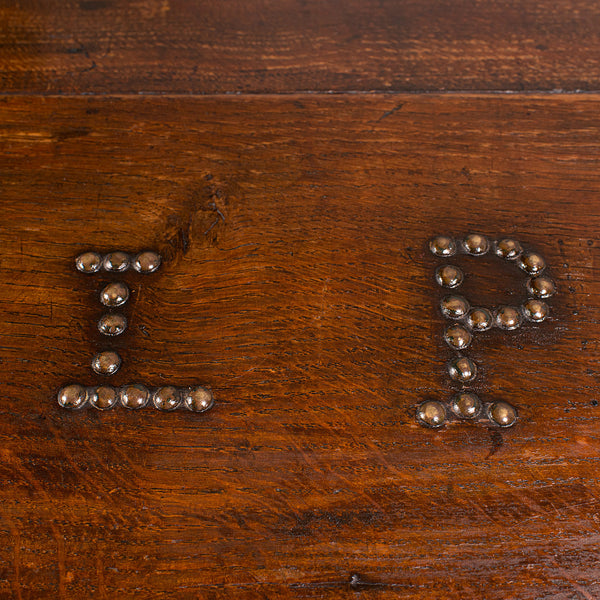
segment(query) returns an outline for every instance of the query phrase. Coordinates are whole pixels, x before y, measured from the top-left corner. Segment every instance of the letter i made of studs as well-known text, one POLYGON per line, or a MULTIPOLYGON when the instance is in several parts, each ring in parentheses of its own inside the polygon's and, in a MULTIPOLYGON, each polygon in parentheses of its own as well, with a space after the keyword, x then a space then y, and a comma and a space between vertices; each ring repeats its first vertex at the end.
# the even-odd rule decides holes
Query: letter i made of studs
MULTIPOLYGON (((495 327, 508 332, 516 330, 522 325, 528 323, 539 323, 545 320, 549 314, 549 305, 544 301, 556 293, 555 284, 546 272, 546 262, 538 253, 524 249, 517 240, 508 238, 491 241, 481 234, 470 234, 460 240, 446 235, 435 236, 429 243, 429 251, 444 262, 460 254, 477 257, 490 253, 497 258, 513 264, 528 276, 525 284, 526 296, 520 306, 475 307, 463 296, 456 293, 445 295, 440 302, 441 313, 449 323, 444 330, 444 341, 456 352, 456 356, 447 364, 447 375, 456 383, 463 386, 463 391, 456 394, 446 403, 438 400, 426 400, 417 407, 416 418, 422 425, 438 428, 452 421, 471 420, 498 427, 509 427, 515 424, 518 418, 517 408, 503 399, 495 399, 485 402, 476 394, 468 390, 468 386, 477 378, 477 364, 465 354, 474 337, 495 327)), ((464 277, 463 272, 458 266, 446 263, 435 268, 435 280, 440 287, 454 291, 462 285, 464 277)))
MULTIPOLYGON (((182 408, 195 412, 203 412, 213 407, 214 399, 211 390, 204 386, 180 387, 169 385, 154 388, 138 383, 133 383, 117 387, 106 384, 87 386, 77 383, 71 383, 61 388, 58 393, 58 402, 61 407, 73 410, 90 406, 100 410, 108 410, 120 405, 128 409, 139 409, 150 406, 163 411, 171 411, 182 408)), ((94 274, 104 271, 123 279, 126 272, 131 270, 144 275, 156 272, 161 265, 161 256, 153 251, 144 251, 132 256, 125 252, 117 251, 105 255, 89 250, 75 258, 75 268, 82 274, 94 274)), ((107 311, 99 320, 97 326, 100 333, 105 336, 114 337, 124 334, 128 325, 126 317, 120 311, 130 298, 130 287, 123 281, 113 281, 104 286, 100 293, 99 300, 107 311)), ((121 358, 115 350, 104 350, 95 354, 91 361, 91 367, 94 373, 102 377, 109 377, 117 372, 121 366, 121 358)))

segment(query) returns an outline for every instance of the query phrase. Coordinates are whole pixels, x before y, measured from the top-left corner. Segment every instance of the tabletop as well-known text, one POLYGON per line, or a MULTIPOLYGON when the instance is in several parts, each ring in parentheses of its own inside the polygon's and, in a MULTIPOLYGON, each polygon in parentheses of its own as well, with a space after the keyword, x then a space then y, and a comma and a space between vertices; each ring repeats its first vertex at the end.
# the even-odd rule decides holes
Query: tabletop
POLYGON ((0 199, 0 362, 3 372, 0 399, 0 599, 226 598, 571 600, 600 598, 600 496, 599 467, 600 209, 600 6, 590 0, 346 0, 128 0, 18 1, 0 6, 0 199), (117 352, 116 373, 92 369, 94 355, 117 352), (125 393, 133 383, 148 393, 148 404, 133 411, 125 393), (211 394, 211 404, 187 411, 187 393, 198 388, 211 394), (105 314, 122 318, 124 332, 110 336, 99 324, 105 314), (161 264, 144 273, 139 252, 154 252, 161 264), (456 358, 471 361, 474 378, 458 378, 456 358), (83 391, 83 408, 68 403, 64 386, 83 391), (158 402, 170 389, 182 402, 171 412, 158 402), (101 261, 87 272, 75 260, 85 252, 101 261), (127 298, 110 297, 115 282, 125 286, 127 298), (471 307, 492 320, 479 328, 471 307), (475 397, 472 415, 461 403, 475 397))

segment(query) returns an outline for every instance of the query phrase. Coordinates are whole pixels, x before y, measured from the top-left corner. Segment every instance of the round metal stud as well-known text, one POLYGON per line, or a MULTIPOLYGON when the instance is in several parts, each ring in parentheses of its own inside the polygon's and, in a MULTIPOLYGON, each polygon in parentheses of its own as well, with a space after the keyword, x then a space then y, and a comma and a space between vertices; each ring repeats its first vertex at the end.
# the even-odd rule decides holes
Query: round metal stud
POLYGON ((76 258, 75 263, 77 270, 83 273, 95 273, 99 271, 102 265, 102 256, 95 252, 87 252, 80 255, 76 258))
POLYGON ((155 272, 159 267, 161 263, 161 257, 156 252, 150 251, 145 251, 138 253, 133 262, 133 267, 137 272, 147 274, 155 272))
POLYGON ((103 267, 106 271, 113 272, 124 272, 129 268, 130 264, 130 258, 128 254, 124 252, 120 251, 116 251, 108 254, 104 258, 103 263, 103 267))
POLYGON ((468 330, 460 325, 457 324, 449 326, 445 331, 444 338, 449 346, 457 350, 461 350, 468 347, 472 340, 472 335, 468 330))
POLYGON ((194 387, 196 388, 191 388, 185 391, 183 399, 184 405, 190 410, 194 412, 203 412, 208 410, 214 405, 214 398, 212 393, 209 389, 202 387, 194 387))
POLYGON ((462 242, 462 247, 465 252, 471 255, 483 255, 487 253, 490 245, 488 240, 485 236, 478 234, 470 234, 466 236, 462 242))
POLYGON ((549 313, 549 308, 547 304, 541 300, 535 299, 530 299, 523 304, 523 312, 526 318, 531 321, 536 322, 541 322, 545 320, 549 313))
POLYGON ((546 276, 532 277, 527 283, 527 290, 529 295, 539 298, 546 298, 550 297, 556 293, 556 288, 554 282, 546 276))
POLYGON ((125 408, 132 409, 139 409, 145 407, 149 400, 150 394, 147 388, 140 384, 130 384, 121 388, 119 395, 121 403, 125 408))
POLYGON ((124 304, 129 299, 129 289, 126 284, 119 282, 113 282, 104 287, 100 294, 100 300, 103 305, 110 307, 116 307, 124 304))
POLYGON ((443 257, 447 257, 455 255, 457 249, 455 241, 449 236, 442 235, 434 238, 429 242, 429 248, 432 253, 437 256, 443 257))
POLYGON ((93 357, 91 365, 94 372, 103 375, 112 375, 121 367, 121 358, 115 351, 104 351, 98 353, 93 357))
POLYGON ((492 403, 488 408, 488 418, 496 425, 502 427, 510 427, 516 422, 518 415, 516 408, 504 401, 500 401, 492 403))
POLYGON ((111 386, 99 386, 90 393, 90 404, 99 410, 108 410, 112 408, 116 405, 118 398, 118 393, 116 389, 111 386))
POLYGON ((441 310, 444 315, 445 316, 452 319, 459 319, 466 315, 469 310, 470 306, 467 300, 463 297, 459 295, 450 295, 443 298, 440 304, 441 310))
POLYGON ((460 268, 452 265, 444 265, 437 268, 435 275, 437 283, 442 287, 455 288, 462 284, 464 277, 463 273, 460 268))
POLYGON ((522 254, 523 250, 521 244, 517 240, 506 238, 497 242, 495 246, 495 253, 497 256, 506 260, 515 260, 522 254))
POLYGON ((450 377, 455 381, 465 383, 474 380, 477 374, 477 366, 472 360, 467 357, 461 357, 451 361, 447 366, 450 377))
POLYGON ((497 327, 507 330, 513 330, 519 327, 521 323, 521 316, 520 312, 517 308, 509 306, 503 306, 497 310, 495 318, 495 323, 497 327))
POLYGON ((440 427, 446 422, 446 411, 444 406, 441 402, 433 400, 422 402, 418 407, 416 413, 417 420, 424 425, 434 428, 440 427))
POLYGON ((127 320, 124 315, 115 313, 107 313, 101 317, 98 323, 98 330, 103 334, 109 336, 117 336, 123 333, 127 326, 127 320))
POLYGON ((482 405, 480 399, 476 394, 469 392, 463 392, 458 394, 457 394, 452 398, 451 405, 452 411, 459 417, 465 419, 473 419, 480 413, 482 405))
POLYGON ((86 388, 78 384, 73 384, 63 387, 58 393, 58 402, 61 407, 73 410, 83 408, 86 403, 88 398, 86 388))
POLYGON ((524 252, 519 258, 517 262, 518 266, 524 271, 532 275, 536 275, 541 273, 545 269, 546 265, 545 261, 542 256, 534 252, 524 252))
POLYGON ((165 386, 158 389, 154 392, 152 400, 156 408, 165 411, 171 411, 176 409, 181 403, 181 395, 179 390, 172 386, 165 386))
POLYGON ((482 308, 474 308, 467 314, 466 324, 474 331, 485 331, 491 328, 493 324, 493 315, 488 309, 482 308))

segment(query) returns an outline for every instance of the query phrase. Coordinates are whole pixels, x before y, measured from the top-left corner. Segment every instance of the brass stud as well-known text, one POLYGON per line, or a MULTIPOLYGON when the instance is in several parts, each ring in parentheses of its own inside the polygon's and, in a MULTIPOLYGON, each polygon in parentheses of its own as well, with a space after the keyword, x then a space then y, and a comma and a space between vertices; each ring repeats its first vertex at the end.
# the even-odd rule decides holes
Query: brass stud
POLYGON ((519 258, 517 262, 518 266, 524 271, 532 275, 536 275, 541 273, 545 269, 546 265, 545 261, 542 256, 534 252, 524 252, 519 258))
POLYGON ((185 391, 183 399, 184 405, 190 410, 194 412, 202 412, 206 411, 212 407, 214 403, 214 398, 212 393, 209 389, 202 387, 194 387, 196 388, 191 388, 185 391))
POLYGON ((457 250, 455 241, 451 237, 443 235, 441 235, 432 239, 429 243, 429 248, 432 253, 433 254, 440 257, 446 257, 453 256, 457 250))
POLYGON ((77 257, 75 262, 77 270, 83 273, 95 273, 99 271, 102 265, 102 256, 95 252, 87 252, 82 254, 77 257))
POLYGON ((461 350, 469 346, 472 340, 472 335, 467 329, 457 324, 455 324, 448 327, 445 331, 444 338, 448 345, 455 349, 461 350))
POLYGON ((113 272, 124 272, 129 268, 130 264, 130 258, 128 254, 124 252, 120 251, 116 251, 108 254, 104 258, 103 263, 103 267, 106 271, 113 272))
POLYGON ((470 305, 466 299, 459 295, 448 295, 442 299, 440 305, 442 313, 447 317, 453 319, 459 319, 466 315, 469 310, 470 305))
POLYGON ((496 311, 495 322, 496 326, 502 329, 509 330, 513 330, 519 327, 521 323, 521 316, 520 312, 517 308, 509 306, 503 306, 496 311))
MULTIPOLYGON (((479 307, 471 308, 465 297, 456 294, 445 296, 440 302, 441 313, 447 318, 461 321, 449 325, 444 332, 444 339, 449 346, 460 351, 472 344, 472 332, 486 331, 493 326, 506 330, 518 329, 525 319, 537 323, 545 320, 549 314, 549 306, 542 300, 556 294, 555 284, 549 277, 541 275, 546 268, 545 259, 535 251, 524 251, 517 239, 505 238, 491 242, 484 235, 471 233, 458 242, 448 236, 437 236, 428 243, 431 253, 440 257, 454 256, 459 251, 476 256, 485 254, 491 249, 496 256, 507 261, 514 261, 518 267, 530 276, 526 286, 529 298, 520 306, 501 306, 494 310, 479 307)), ((450 402, 450 411, 460 419, 476 419, 483 411, 491 423, 499 427, 509 427, 516 423, 518 416, 517 409, 507 402, 499 401, 484 406, 477 394, 465 391, 455 395, 450 402)), ((475 362, 468 357, 460 356, 447 363, 448 373, 452 380, 461 384, 466 384, 476 379, 478 370, 475 362)), ((444 424, 448 418, 445 405, 437 401, 430 400, 422 403, 417 409, 417 420, 427 426, 438 427, 444 424)), ((435 279, 440 286, 452 289, 461 285, 464 280, 463 271, 456 265, 442 265, 435 270, 435 279)))
POLYGON ((488 309, 482 308, 474 308, 467 314, 466 324, 474 331, 485 331, 491 328, 493 324, 493 315, 488 309))
POLYGON ((516 422, 518 415, 516 408, 504 401, 496 401, 488 407, 488 418, 496 425, 502 427, 510 427, 516 422))
POLYGON ((110 350, 97 353, 93 358, 91 365, 94 372, 103 375, 112 375, 121 367, 121 357, 115 352, 110 350))
POLYGON ((165 411, 171 411, 176 409, 181 403, 181 395, 179 390, 172 386, 164 386, 155 391, 152 398, 154 406, 158 409, 165 411))
POLYGON ((549 309, 548 305, 544 302, 540 300, 536 299, 530 299, 523 304, 523 312, 526 318, 531 321, 536 322, 541 322, 545 320, 549 313, 549 309))
POLYGON ((58 393, 58 402, 61 407, 73 410, 83 408, 87 402, 88 396, 85 387, 78 384, 73 384, 63 387, 58 393))
POLYGON ((158 269, 161 263, 161 257, 156 252, 150 251, 145 251, 138 253, 133 262, 134 269, 139 273, 148 274, 152 273, 158 269))
POLYGON ((440 427, 446 422, 446 411, 444 406, 441 402, 433 400, 422 402, 418 407, 416 413, 417 420, 424 425, 434 428, 440 427))
POLYGON ((489 243, 488 239, 484 236, 479 234, 468 234, 462 242, 462 247, 465 252, 471 255, 483 255, 487 253, 489 249, 489 243))
POLYGON ((527 290, 530 295, 539 298, 548 298, 555 294, 556 290, 554 282, 546 276, 532 277, 527 283, 527 290))
POLYGON ((522 254, 523 250, 521 244, 517 240, 506 238, 497 242, 495 246, 495 253, 497 256, 506 260, 515 260, 522 254))
POLYGON ((117 336, 123 333, 127 326, 127 320, 124 315, 116 313, 107 313, 101 317, 98 323, 98 330, 103 334, 109 336, 117 336))
POLYGON ((117 390, 111 386, 99 386, 90 393, 90 404, 99 410, 108 410, 112 408, 116 405, 118 398, 117 390))
POLYGON ((469 357, 460 357, 449 362, 447 366, 449 375, 454 381, 465 383, 474 380, 477 374, 477 366, 469 357))
POLYGON ((479 398, 476 394, 469 392, 463 392, 458 394, 457 394, 452 398, 451 405, 452 411, 459 417, 465 419, 473 419, 480 413, 482 404, 479 398))
POLYGON ((100 294, 100 300, 103 305, 110 307, 116 307, 124 304, 129 299, 129 289, 126 284, 119 282, 113 282, 104 287, 100 294))
POLYGON ((452 265, 444 265, 437 268, 435 275, 437 283, 442 287, 453 288, 460 286, 463 281, 464 277, 463 273, 460 268, 452 265))
POLYGON ((150 395, 148 389, 144 386, 140 384, 131 384, 125 386, 121 389, 119 394, 121 403, 125 408, 132 409, 139 409, 144 407, 147 405, 150 395))

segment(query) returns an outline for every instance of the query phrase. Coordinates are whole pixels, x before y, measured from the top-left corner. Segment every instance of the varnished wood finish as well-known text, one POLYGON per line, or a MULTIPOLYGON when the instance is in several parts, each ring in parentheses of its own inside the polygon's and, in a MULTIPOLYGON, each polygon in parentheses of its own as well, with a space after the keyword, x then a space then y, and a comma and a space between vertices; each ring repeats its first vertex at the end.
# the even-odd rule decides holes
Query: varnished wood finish
MULTIPOLYGON (((600 229, 598 149, 600 96, 544 97, 293 96, 288 98, 4 98, 0 105, 2 188, 0 279, 2 393, 0 397, 0 596, 7 598, 242 598, 587 599, 600 597, 598 473, 598 340, 600 336, 598 233, 600 229), (545 255, 559 287, 550 321, 510 333, 483 333, 468 354, 481 364, 482 377, 475 387, 485 399, 503 398, 519 406, 521 421, 506 432, 466 424, 432 432, 414 424, 414 408, 422 398, 449 397, 451 388, 442 368, 451 354, 442 341, 443 319, 435 309, 439 296, 425 242, 434 233, 512 234, 545 255), (88 360, 102 345, 119 347, 125 360, 116 382, 209 384, 218 402, 207 414, 114 411, 69 413, 58 408, 53 394, 68 381, 94 383, 88 360), (166 259, 158 274, 131 275, 130 331, 104 344, 93 323, 103 313, 96 296, 108 277, 76 273, 72 260, 84 249, 133 251, 157 247, 166 259)), ((487 305, 521 298, 523 276, 491 259, 465 259, 465 293, 487 305)))
POLYGON ((209 93, 377 90, 599 90, 600 86, 600 4, 591 0, 74 0, 23 0, 5 2, 0 8, 1 90, 11 93, 63 94, 82 93, 209 93))

